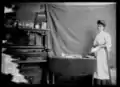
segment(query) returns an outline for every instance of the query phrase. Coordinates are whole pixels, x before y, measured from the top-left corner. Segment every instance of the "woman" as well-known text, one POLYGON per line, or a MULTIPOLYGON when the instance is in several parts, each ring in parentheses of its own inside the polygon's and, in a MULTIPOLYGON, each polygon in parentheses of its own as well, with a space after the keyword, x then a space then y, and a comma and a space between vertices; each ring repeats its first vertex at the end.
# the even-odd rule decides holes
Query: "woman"
POLYGON ((98 31, 99 31, 94 41, 94 46, 91 51, 93 53, 95 53, 97 59, 97 63, 96 72, 94 74, 94 86, 95 84, 99 85, 106 84, 110 81, 110 75, 108 65, 107 61, 108 63, 107 57, 108 59, 108 54, 110 50, 112 44, 111 43, 111 39, 110 35, 106 32, 105 31, 104 32, 105 28, 106 25, 104 20, 98 20, 97 23, 98 27, 98 31))

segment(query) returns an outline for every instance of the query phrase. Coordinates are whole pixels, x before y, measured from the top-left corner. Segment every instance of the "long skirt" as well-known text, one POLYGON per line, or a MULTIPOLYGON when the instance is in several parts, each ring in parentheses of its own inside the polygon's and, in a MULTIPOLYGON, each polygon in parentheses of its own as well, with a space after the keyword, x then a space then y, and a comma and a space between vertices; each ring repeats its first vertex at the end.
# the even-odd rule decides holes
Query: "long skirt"
POLYGON ((97 63, 96 72, 94 74, 94 85, 110 85, 110 82, 111 84, 109 73, 110 75, 109 70, 108 64, 107 61, 108 63, 107 56, 108 58, 107 53, 107 51, 103 48, 99 50, 96 54, 97 59, 97 63))

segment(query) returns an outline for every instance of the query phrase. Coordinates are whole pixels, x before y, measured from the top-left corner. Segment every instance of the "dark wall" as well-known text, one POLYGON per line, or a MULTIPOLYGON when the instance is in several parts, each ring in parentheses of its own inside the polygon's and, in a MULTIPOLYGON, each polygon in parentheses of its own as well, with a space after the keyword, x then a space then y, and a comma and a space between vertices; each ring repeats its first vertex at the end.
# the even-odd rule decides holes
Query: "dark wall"
POLYGON ((33 21, 35 17, 35 12, 40 12, 40 3, 23 3, 19 4, 20 8, 17 12, 17 18, 21 20, 22 21, 29 21, 27 20, 33 21))

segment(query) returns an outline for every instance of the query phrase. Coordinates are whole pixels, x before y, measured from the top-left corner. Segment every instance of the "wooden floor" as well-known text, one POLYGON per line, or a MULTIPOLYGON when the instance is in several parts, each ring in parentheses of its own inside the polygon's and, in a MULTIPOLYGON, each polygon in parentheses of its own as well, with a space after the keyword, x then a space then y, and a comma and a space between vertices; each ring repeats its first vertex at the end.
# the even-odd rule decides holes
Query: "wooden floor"
MULTIPOLYGON (((61 77, 55 81, 55 85, 90 85, 88 86, 92 85, 92 81, 91 78, 93 77, 89 76, 85 76, 87 77, 61 77)), ((1 79, 3 84, 5 83, 7 85, 12 85, 10 84, 15 85, 13 84, 18 85, 27 85, 25 84, 19 84, 13 83, 10 81, 12 77, 11 75, 2 75, 1 79)), ((112 85, 116 85, 116 69, 112 69, 111 71, 112 81, 112 85)), ((39 83, 39 85, 40 85, 40 84, 39 83)))

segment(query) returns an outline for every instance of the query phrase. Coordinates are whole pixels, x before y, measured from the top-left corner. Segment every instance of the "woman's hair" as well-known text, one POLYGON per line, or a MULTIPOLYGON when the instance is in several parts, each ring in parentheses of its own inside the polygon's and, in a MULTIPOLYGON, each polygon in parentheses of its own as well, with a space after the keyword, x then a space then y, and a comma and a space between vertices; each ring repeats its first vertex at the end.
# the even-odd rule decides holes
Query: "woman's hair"
POLYGON ((104 26, 105 28, 106 24, 104 20, 99 20, 98 19, 97 24, 100 24, 104 26))

